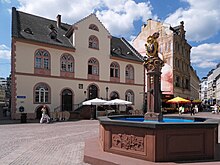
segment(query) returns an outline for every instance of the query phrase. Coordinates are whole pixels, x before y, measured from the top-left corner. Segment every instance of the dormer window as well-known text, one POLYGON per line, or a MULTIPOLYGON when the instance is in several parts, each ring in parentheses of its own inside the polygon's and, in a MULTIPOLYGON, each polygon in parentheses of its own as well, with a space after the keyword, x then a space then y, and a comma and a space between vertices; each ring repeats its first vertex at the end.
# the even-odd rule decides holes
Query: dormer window
POLYGON ((50 30, 54 30, 56 28, 51 24, 50 23, 49 28, 50 30))
POLYGON ((97 31, 99 31, 98 27, 94 24, 90 24, 89 27, 89 29, 97 31))
POLYGON ((122 50, 119 46, 118 48, 114 48, 113 51, 115 53, 119 55, 123 54, 122 53, 122 50))
POLYGON ((32 34, 33 36, 33 33, 30 28, 26 28, 25 30, 24 28, 24 32, 29 33, 27 34, 32 34))
POLYGON ((55 29, 51 31, 50 34, 49 34, 51 39, 57 39, 57 33, 55 29))
POLYGON ((48 26, 50 27, 48 28, 52 31, 49 33, 50 38, 55 40, 56 38, 57 40, 57 32, 54 26, 52 24, 48 26))

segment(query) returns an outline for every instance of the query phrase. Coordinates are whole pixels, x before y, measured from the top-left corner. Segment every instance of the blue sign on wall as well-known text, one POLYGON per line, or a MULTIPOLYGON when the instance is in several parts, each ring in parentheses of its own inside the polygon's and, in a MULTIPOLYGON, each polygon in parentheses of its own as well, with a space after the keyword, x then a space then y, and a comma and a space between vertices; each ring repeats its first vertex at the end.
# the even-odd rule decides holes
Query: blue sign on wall
POLYGON ((18 99, 25 99, 27 97, 25 96, 17 96, 18 99))
POLYGON ((20 112, 24 112, 24 107, 22 106, 20 106, 19 109, 20 112))

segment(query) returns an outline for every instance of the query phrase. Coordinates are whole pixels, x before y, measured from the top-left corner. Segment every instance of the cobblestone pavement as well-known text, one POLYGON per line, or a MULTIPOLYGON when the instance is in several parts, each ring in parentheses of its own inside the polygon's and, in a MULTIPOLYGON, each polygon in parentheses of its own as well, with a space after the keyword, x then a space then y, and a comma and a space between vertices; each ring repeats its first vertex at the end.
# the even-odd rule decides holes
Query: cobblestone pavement
POLYGON ((65 165, 83 165, 83 159, 84 147, 85 143, 84 142, 87 138, 94 137, 98 137, 98 121, 94 120, 81 120, 83 121, 60 122, 49 124, 30 123, 20 124, 8 124, 0 125, 0 165, 65 165))
MULTIPOLYGON (((87 165, 83 161, 85 141, 88 138, 94 137, 98 137, 98 126, 99 124, 97 120, 82 120, 80 121, 56 122, 51 124, 47 124, 31 123, 29 122, 24 124, 20 124, 19 121, 8 121, 9 125, 6 121, 0 121, 0 165, 87 165)), ((195 116, 199 117, 214 118, 220 120, 220 114, 212 114, 209 112, 195 114, 195 116)), ((220 162, 210 162, 210 164, 217 164, 220 162)), ((181 116, 190 116, 190 114, 184 114, 181 116)), ((220 132, 220 126, 219 128, 219 134, 220 132)), ((220 141, 220 135, 219 137, 219 143, 220 141)))

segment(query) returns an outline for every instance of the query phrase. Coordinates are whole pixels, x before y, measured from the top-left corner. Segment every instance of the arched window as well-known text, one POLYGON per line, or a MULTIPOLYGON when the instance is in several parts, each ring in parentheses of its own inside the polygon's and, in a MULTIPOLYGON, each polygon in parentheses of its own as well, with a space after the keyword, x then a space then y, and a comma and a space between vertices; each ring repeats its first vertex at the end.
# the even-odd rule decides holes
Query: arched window
POLYGON ((89 48, 99 49, 99 41, 97 37, 93 35, 92 34, 89 38, 89 48))
POLYGON ((97 75, 99 75, 99 64, 97 59, 93 58, 91 58, 90 60, 89 58, 88 65, 88 74, 97 75))
POLYGON ((88 88, 88 99, 91 99, 98 98, 98 87, 97 86, 93 84, 94 85, 90 85, 88 88))
POLYGON ((50 56, 49 52, 43 49, 40 49, 36 50, 36 51, 34 55, 34 70, 35 74, 51 75, 50 74, 50 56))
POLYGON ((99 64, 98 60, 94 58, 90 58, 88 62, 88 79, 92 79, 97 80, 99 79, 99 64))
POLYGON ((61 71, 66 72, 74 72, 74 57, 73 59, 72 55, 68 54, 63 54, 61 57, 61 71))
POLYGON ((110 66, 110 77, 119 77, 119 64, 115 62, 112 62, 110 66))
POLYGON ((112 92, 111 92, 110 96, 110 100, 119 99, 120 98, 118 92, 114 91, 112 92))
POLYGON ((94 24, 90 24, 89 27, 89 29, 96 30, 94 31, 99 31, 98 27, 94 24))
POLYGON ((126 90, 125 96, 125 100, 128 101, 132 102, 134 105, 134 92, 132 90, 128 90, 127 92, 126 90))
POLYGON ((126 78, 126 82, 129 83, 133 83, 134 81, 132 81, 133 79, 134 80, 134 67, 133 66, 129 64, 129 65, 126 66, 125 72, 126 78), (130 81, 131 79, 131 81, 132 82, 128 82, 130 81))
POLYGON ((50 69, 50 56, 48 51, 42 49, 38 49, 35 53, 35 68, 46 69, 50 69))
POLYGON ((110 81, 115 82, 120 82, 120 68, 118 63, 116 62, 112 62, 110 65, 110 81))
POLYGON ((40 84, 35 85, 34 92, 35 103, 49 103, 50 101, 50 88, 47 84, 43 83, 38 83, 40 84))

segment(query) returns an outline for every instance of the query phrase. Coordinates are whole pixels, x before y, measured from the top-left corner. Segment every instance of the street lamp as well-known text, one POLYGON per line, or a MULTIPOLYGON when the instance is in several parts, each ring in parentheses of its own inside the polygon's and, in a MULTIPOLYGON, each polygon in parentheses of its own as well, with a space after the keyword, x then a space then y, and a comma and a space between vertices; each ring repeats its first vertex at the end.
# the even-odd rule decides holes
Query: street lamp
POLYGON ((84 90, 85 100, 87 100, 86 94, 86 90, 85 92, 84 90))
POLYGON ((106 88, 106 100, 108 100, 108 92, 109 88, 107 86, 106 88))

